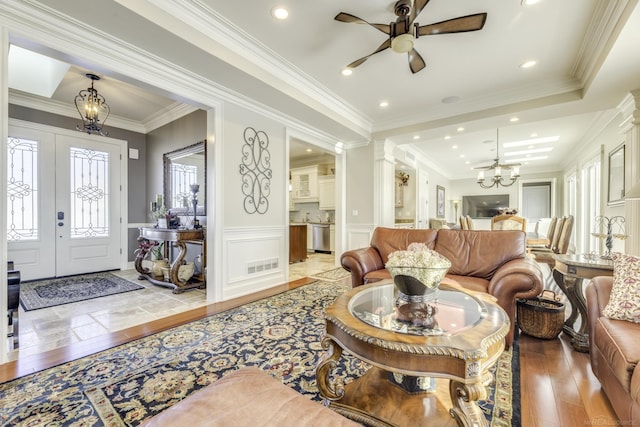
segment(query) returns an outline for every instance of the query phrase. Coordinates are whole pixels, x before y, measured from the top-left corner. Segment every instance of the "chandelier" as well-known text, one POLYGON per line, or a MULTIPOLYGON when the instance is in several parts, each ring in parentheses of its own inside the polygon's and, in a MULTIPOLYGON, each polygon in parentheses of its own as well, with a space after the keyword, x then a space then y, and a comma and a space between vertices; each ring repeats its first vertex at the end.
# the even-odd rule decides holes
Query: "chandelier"
POLYGON ((474 168, 479 170, 477 178, 477 182, 482 188, 489 189, 489 188, 502 186, 507 187, 513 185, 520 175, 519 170, 520 163, 504 164, 500 164, 499 153, 499 136, 498 129, 496 129, 496 158, 494 159, 494 163, 489 166, 480 167, 474 168), (490 171, 493 170, 493 175, 494 176, 485 181, 485 171, 490 171), (504 171, 510 171, 510 178, 506 178, 502 175, 504 171))
POLYGON ((80 91, 74 100, 76 108, 82 119, 82 126, 77 125, 75 129, 92 134, 98 134, 104 136, 108 135, 108 132, 103 132, 103 126, 108 117, 110 112, 110 108, 105 99, 94 87, 94 82, 100 80, 100 77, 94 74, 88 73, 85 76, 91 80, 91 87, 80 91), (101 123, 100 116, 104 116, 101 123))

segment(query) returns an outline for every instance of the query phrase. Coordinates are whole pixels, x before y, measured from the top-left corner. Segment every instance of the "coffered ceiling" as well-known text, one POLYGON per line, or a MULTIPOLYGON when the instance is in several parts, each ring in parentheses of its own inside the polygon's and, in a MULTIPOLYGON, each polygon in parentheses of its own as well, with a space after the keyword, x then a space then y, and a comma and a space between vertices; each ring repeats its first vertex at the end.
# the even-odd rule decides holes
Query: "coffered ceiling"
MULTIPOLYGON (((340 74, 344 66, 374 51, 388 36, 369 25, 339 22, 333 18, 342 11, 372 23, 387 24, 395 20, 393 1, 367 0, 302 2, 290 0, 246 0, 240 3, 226 0, 198 0, 179 2, 156 0, 83 1, 83 7, 70 0, 56 0, 52 5, 61 15, 138 46, 217 83, 235 94, 276 109, 295 120, 309 124, 349 146, 384 138, 424 156, 438 170, 451 179, 473 176, 472 167, 488 162, 495 157, 496 129, 500 129, 500 144, 536 137, 559 136, 544 159, 528 161, 520 172, 560 171, 575 149, 612 118, 616 107, 631 90, 640 88, 640 55, 636 55, 640 31, 640 8, 635 0, 541 0, 527 7, 521 0, 430 0, 416 19, 421 26, 471 14, 487 12, 487 20, 481 31, 423 36, 414 42, 427 67, 413 75, 409 69, 407 56, 388 49, 372 56, 347 77, 340 74), (276 20, 271 13, 275 6, 285 6, 289 12, 288 20, 276 20), (528 59, 538 61, 534 67, 524 69, 519 66, 528 59)), ((142 123, 185 104, 194 109, 202 105, 186 100, 167 88, 157 88, 126 77, 103 63, 104 95, 110 83, 120 82, 150 93, 133 111, 112 109, 112 114, 142 123)), ((62 80, 76 91, 83 87, 83 72, 96 58, 68 58, 74 81, 62 80)), ((67 103, 70 94, 59 89, 52 99, 67 103)), ((29 45, 27 35, 15 38, 15 43, 29 45)))

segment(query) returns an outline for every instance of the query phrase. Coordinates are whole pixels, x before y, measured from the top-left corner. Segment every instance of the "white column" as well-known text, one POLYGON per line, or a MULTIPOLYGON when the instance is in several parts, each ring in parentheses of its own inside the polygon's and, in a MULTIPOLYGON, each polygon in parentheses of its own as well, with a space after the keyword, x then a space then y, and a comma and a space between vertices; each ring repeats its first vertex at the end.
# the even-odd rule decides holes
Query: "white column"
MULTIPOLYGON (((620 126, 620 132, 625 136, 625 190, 627 191, 640 182, 640 89, 636 89, 629 94, 620 104, 618 108, 622 114, 623 120, 620 126)), ((625 246, 625 252, 636 256, 640 256, 640 200, 626 200, 625 206, 626 232, 628 236, 625 246)))
POLYGON ((388 141, 374 141, 374 148, 374 221, 377 226, 393 227, 395 224, 394 196, 395 175, 395 158, 393 154, 394 144, 388 141))

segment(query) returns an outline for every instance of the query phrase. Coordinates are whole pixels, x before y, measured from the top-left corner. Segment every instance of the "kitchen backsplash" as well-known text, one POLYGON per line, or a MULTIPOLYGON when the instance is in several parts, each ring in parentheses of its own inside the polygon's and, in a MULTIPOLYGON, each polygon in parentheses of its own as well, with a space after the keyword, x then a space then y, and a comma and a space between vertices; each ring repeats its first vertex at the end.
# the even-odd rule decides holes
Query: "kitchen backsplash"
POLYGON ((290 222, 334 222, 335 218, 335 211, 330 210, 328 211, 319 209, 319 205, 318 201, 313 203, 295 203, 296 211, 290 211, 290 222))

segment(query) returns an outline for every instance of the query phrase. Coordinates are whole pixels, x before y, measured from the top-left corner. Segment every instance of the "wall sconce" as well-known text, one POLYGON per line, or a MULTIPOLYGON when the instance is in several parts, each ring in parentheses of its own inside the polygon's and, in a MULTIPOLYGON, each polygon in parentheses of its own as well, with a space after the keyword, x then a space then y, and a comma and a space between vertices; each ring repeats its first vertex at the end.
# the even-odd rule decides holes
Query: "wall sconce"
POLYGON ((410 175, 406 173, 402 172, 401 171, 398 175, 398 178, 399 176, 401 182, 398 184, 401 186, 408 186, 408 181, 410 177, 410 175))

